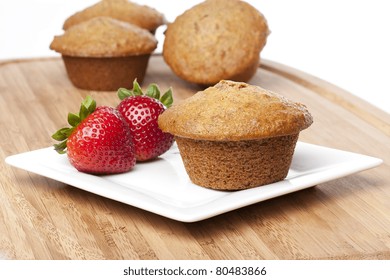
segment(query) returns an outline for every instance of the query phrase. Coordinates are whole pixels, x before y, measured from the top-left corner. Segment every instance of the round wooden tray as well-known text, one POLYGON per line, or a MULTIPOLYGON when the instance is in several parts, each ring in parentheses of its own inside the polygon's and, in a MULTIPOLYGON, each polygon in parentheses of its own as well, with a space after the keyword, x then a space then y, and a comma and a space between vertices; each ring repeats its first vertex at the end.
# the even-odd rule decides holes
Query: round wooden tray
MULTIPOLYGON (((384 160, 384 164, 377 168, 319 185, 313 188, 256 204, 200 222, 187 224, 175 221, 65 185, 61 183, 8 166, 3 162, 6 156, 53 145, 51 134, 66 124, 67 112, 76 112, 83 97, 90 93, 100 104, 115 105, 119 102, 115 92, 101 92, 80 90, 74 87, 67 78, 61 58, 45 58, 43 59, 17 60, 0 62, 0 108, 1 112, 0 133, 0 153, 2 157, 0 179, 0 258, 17 259, 390 259, 390 179, 388 175, 390 156, 390 116, 349 93, 320 79, 281 64, 264 60, 256 75, 249 82, 280 93, 294 100, 306 104, 314 117, 314 125, 301 133, 300 140, 311 143, 378 157, 384 160)), ((162 90, 172 86, 176 102, 192 95, 201 88, 181 80, 172 73, 159 55, 151 57, 144 84, 157 82, 162 90)))

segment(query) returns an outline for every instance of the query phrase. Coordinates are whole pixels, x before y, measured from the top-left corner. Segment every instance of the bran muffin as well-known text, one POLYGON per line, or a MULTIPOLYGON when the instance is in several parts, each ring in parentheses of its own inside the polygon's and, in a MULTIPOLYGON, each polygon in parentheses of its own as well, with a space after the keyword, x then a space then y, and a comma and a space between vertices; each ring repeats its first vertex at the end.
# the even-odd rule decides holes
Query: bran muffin
POLYGON ((142 84, 151 53, 157 48, 157 40, 150 32, 135 25, 107 17, 97 17, 73 26, 65 31, 63 35, 59 36, 55 36, 50 46, 51 49, 61 53, 67 72, 69 78, 76 87, 89 90, 102 90, 111 91, 116 90, 120 87, 131 87, 134 79, 137 78, 138 82, 142 84))
POLYGON ((213 85, 224 79, 246 82, 255 74, 260 62, 260 53, 265 45, 269 30, 265 17, 256 9, 244 1, 234 0, 208 0, 189 9, 175 19, 173 23, 169 24, 165 33, 165 38, 163 48, 163 57, 174 73, 186 81, 202 85, 213 85))
POLYGON ((153 8, 145 5, 140 5, 127 0, 103 0, 93 5, 88 7, 83 10, 76 13, 67 18, 64 23, 63 28, 65 30, 74 25, 93 18, 95 17, 104 16, 115 18, 115 19, 131 23, 148 30, 154 34, 156 29, 160 26, 165 24, 166 21, 164 15, 153 8))
POLYGON ((291 101, 280 95, 262 88, 244 83, 223 80, 214 86, 199 92, 180 103, 174 105, 165 111, 158 119, 161 130, 174 135, 186 170, 193 183, 208 188, 223 190, 235 190, 251 188, 283 180, 287 175, 300 131, 310 126, 313 122, 312 117, 304 105, 291 101))

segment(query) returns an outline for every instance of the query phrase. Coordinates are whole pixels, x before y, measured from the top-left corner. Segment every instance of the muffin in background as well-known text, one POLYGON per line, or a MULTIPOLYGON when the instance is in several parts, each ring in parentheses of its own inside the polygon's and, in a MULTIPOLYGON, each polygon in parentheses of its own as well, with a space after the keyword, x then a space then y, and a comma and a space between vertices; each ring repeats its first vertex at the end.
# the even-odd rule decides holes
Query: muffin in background
POLYGON ((67 72, 69 78, 75 86, 82 89, 102 91, 111 91, 116 90, 120 87, 125 87, 130 88, 135 78, 141 83, 144 78, 151 53, 157 48, 157 40, 150 32, 135 25, 107 17, 97 17, 73 26, 65 31, 63 35, 55 36, 50 46, 51 50, 61 53, 67 72))
POLYGON ((237 190, 251 188, 283 180, 288 174, 296 144, 300 131, 310 126, 313 122, 312 117, 304 105, 291 101, 280 95, 262 88, 244 83, 223 80, 214 86, 206 89, 169 108, 159 118, 159 127, 164 131, 174 135, 186 170, 192 182, 203 187, 221 190, 237 190))
POLYGON ((72 15, 66 19, 63 25, 64 31, 74 25, 93 18, 96 17, 105 16, 110 17, 136 25, 149 31, 154 34, 156 29, 160 26, 166 24, 165 16, 153 8, 145 5, 141 5, 127 0, 103 0, 72 15))
POLYGON ((265 45, 269 30, 265 17, 256 9, 246 2, 237 0, 207 0, 186 11, 175 19, 173 23, 169 24, 165 33, 165 38, 163 48, 163 57, 174 73, 186 81, 202 85, 213 85, 224 79, 246 82, 255 74, 260 62, 260 53, 265 45))

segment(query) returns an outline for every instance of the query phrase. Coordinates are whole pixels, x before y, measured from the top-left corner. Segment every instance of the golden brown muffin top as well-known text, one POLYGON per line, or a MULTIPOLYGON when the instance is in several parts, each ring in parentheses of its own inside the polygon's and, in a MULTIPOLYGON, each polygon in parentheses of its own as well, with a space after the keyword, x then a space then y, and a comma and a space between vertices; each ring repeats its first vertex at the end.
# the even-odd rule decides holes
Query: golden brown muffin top
POLYGON ((165 19, 163 15, 155 9, 145 5, 140 5, 127 0, 103 0, 83 10, 78 12, 71 16, 64 22, 63 29, 65 30, 74 25, 89 19, 100 16, 106 16, 131 23, 143 28, 153 31, 161 25, 165 24, 165 19))
POLYGON ((65 31, 63 35, 59 36, 55 36, 50 46, 51 49, 68 56, 89 57, 112 57, 148 54, 152 53, 157 48, 157 40, 150 32, 135 25, 107 17, 97 17, 73 26, 65 31))
POLYGON ((177 136, 194 139, 218 141, 229 141, 250 140, 295 134, 308 127, 312 124, 313 120, 305 105, 291 101, 280 95, 260 87, 240 82, 227 81, 223 80, 214 86, 201 91, 179 103, 174 105, 161 114, 158 120, 161 130, 177 136))
POLYGON ((167 63, 178 76, 188 81, 200 84, 214 84, 223 79, 229 79, 233 77, 259 61, 259 54, 266 43, 266 39, 269 33, 268 25, 265 18, 259 11, 249 4, 243 1, 233 0, 208 0, 191 8, 176 18, 174 22, 168 25, 165 35, 163 50, 164 59, 167 63))

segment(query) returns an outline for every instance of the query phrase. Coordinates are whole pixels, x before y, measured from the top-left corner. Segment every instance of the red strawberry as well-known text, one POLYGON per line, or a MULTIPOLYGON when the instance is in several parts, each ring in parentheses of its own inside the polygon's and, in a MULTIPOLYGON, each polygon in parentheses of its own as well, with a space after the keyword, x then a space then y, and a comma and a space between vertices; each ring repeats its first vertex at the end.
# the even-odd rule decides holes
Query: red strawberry
POLYGON ((67 153, 70 162, 78 171, 94 174, 109 174, 120 173, 128 171, 134 167, 136 161, 134 151, 134 147, 131 138, 131 133, 127 123, 115 108, 104 106, 96 108, 96 102, 89 96, 83 101, 78 115, 70 113, 68 116, 68 121, 71 127, 61 129, 55 133, 52 138, 62 142, 54 145, 56 151, 60 153, 67 153))
POLYGON ((171 105, 173 101, 171 88, 160 98, 160 91, 157 85, 153 84, 148 86, 146 95, 144 95, 136 79, 133 84, 133 90, 128 90, 121 87, 118 91, 118 97, 122 100, 117 107, 118 110, 127 121, 129 125, 133 137, 133 141, 135 148, 136 157, 137 161, 146 161, 155 158, 164 153, 171 147, 174 141, 173 135, 162 132, 158 125, 157 121, 159 116, 165 109, 171 105))

